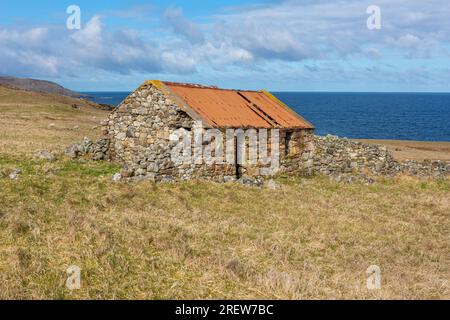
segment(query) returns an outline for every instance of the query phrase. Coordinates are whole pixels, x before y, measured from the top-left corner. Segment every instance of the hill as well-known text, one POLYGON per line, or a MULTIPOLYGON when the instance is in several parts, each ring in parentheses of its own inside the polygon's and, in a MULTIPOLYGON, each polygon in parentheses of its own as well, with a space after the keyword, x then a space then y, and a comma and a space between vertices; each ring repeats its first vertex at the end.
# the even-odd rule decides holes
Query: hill
POLYGON ((95 138, 101 134, 100 121, 106 117, 108 111, 103 111, 101 106, 86 100, 73 98, 56 94, 40 93, 0 86, 0 153, 25 153, 29 154, 43 149, 56 150, 62 150, 68 144, 85 136, 95 138))
POLYGON ((34 79, 27 79, 12 77, 0 77, 0 85, 27 90, 35 92, 57 94, 72 97, 85 97, 86 95, 69 90, 58 84, 50 81, 34 79))

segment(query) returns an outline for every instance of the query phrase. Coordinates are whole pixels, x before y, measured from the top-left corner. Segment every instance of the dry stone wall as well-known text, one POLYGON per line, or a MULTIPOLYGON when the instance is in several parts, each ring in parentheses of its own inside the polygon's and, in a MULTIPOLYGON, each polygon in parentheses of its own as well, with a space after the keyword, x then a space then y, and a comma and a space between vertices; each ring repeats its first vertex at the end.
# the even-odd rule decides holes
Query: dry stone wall
MULTIPOLYGON (((305 176, 316 175, 328 175, 339 181, 348 182, 361 180, 371 182, 375 176, 384 176, 391 177, 401 174, 416 176, 444 178, 450 176, 450 161, 430 160, 420 161, 408 160, 400 163, 394 159, 391 153, 386 147, 358 142, 347 139, 329 135, 324 137, 314 135, 312 131, 303 131, 293 133, 288 143, 285 143, 286 132, 280 132, 280 139, 284 142, 280 145, 281 163, 280 174, 305 176)), ((187 179, 196 178, 205 178, 220 181, 227 181, 234 180, 235 166, 218 165, 214 166, 182 165, 171 172, 172 176, 161 177, 160 180, 166 181, 175 178, 187 179)), ((110 159, 110 139, 102 139, 94 143, 86 138, 80 143, 69 146, 67 150, 68 155, 75 157, 85 154, 90 154, 94 160, 110 159)), ((253 179, 253 183, 262 179, 257 167, 242 168, 246 180, 253 179)), ((131 172, 142 167, 131 162, 136 158, 132 158, 129 164, 125 163, 122 175, 126 177, 134 176, 143 171, 131 172)), ((137 159, 143 159, 138 154, 137 159)), ((149 172, 155 175, 155 170, 149 172)))
POLYGON ((364 171, 368 173, 377 175, 382 174, 389 175, 399 170, 399 165, 394 159, 392 155, 386 147, 357 142, 329 135, 325 137, 315 136, 315 143, 316 149, 313 156, 314 170, 319 173, 327 175, 332 175, 336 173, 349 173, 355 171, 364 171))
POLYGON ((399 162, 395 160, 392 154, 386 147, 354 141, 344 138, 329 135, 324 137, 318 136, 314 136, 314 152, 306 154, 302 161, 296 167, 297 171, 307 175, 316 174, 322 174, 345 179, 355 174, 362 174, 367 177, 384 175, 385 176, 394 176, 398 174, 404 174, 416 176, 446 177, 450 175, 450 162, 442 161, 411 161, 399 162))
POLYGON ((169 181, 175 179, 183 179, 202 178, 222 181, 233 178, 235 171, 234 166, 223 164, 209 165, 205 164, 185 163, 176 166, 171 158, 171 152, 176 143, 170 140, 171 133, 181 128, 193 132, 195 125, 194 120, 189 116, 175 103, 152 84, 144 84, 124 100, 118 108, 110 116, 105 126, 105 132, 110 142, 110 160, 124 164, 124 168, 121 173, 124 178, 145 179, 160 181, 169 181))

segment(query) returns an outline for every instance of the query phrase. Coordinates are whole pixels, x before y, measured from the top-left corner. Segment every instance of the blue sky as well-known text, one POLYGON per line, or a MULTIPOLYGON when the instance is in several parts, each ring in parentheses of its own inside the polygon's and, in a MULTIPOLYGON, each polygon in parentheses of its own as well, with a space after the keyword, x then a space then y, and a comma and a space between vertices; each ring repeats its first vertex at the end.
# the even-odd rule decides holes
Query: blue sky
POLYGON ((82 91, 125 91, 133 89, 146 79, 158 79, 218 85, 224 87, 254 89, 264 88, 275 91, 425 91, 450 92, 450 8, 446 0, 349 0, 331 1, 327 0, 241 1, 232 0, 224 1, 136 1, 78 1, 8 1, 0 0, 0 75, 38 78, 52 80, 72 89, 82 91), (66 10, 69 5, 78 5, 81 10, 81 30, 68 30, 66 26, 67 15, 66 10), (365 24, 369 16, 365 11, 369 5, 377 5, 381 10, 381 30, 369 30, 365 24))

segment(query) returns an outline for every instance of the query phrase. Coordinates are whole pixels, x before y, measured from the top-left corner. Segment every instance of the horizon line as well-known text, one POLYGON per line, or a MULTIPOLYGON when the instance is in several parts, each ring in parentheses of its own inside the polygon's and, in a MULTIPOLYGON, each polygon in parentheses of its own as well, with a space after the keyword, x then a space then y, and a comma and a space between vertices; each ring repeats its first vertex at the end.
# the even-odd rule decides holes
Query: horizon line
MULTIPOLYGON (((410 94, 419 93, 423 94, 427 93, 446 94, 450 94, 450 91, 444 92, 446 91, 338 91, 316 90, 274 90, 266 89, 270 92, 281 93, 401 93, 410 94)), ((136 89, 130 90, 101 90, 97 91, 85 90, 77 90, 77 92, 82 93, 114 93, 121 92, 125 93, 128 92, 132 92, 136 89)), ((243 89, 234 89, 237 90, 245 90, 243 89)))

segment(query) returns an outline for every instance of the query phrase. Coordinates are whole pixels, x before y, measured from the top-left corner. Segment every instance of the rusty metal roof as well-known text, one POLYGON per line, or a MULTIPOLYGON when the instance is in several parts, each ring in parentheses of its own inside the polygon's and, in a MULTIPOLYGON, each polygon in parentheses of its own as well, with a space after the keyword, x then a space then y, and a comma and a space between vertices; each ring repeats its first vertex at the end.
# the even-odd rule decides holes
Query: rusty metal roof
POLYGON ((227 127, 232 128, 300 128, 307 129, 314 128, 311 124, 296 113, 272 95, 266 91, 231 90, 208 86, 168 82, 151 81, 166 93, 170 93, 180 99, 183 106, 187 108, 212 127, 221 128, 227 127))

